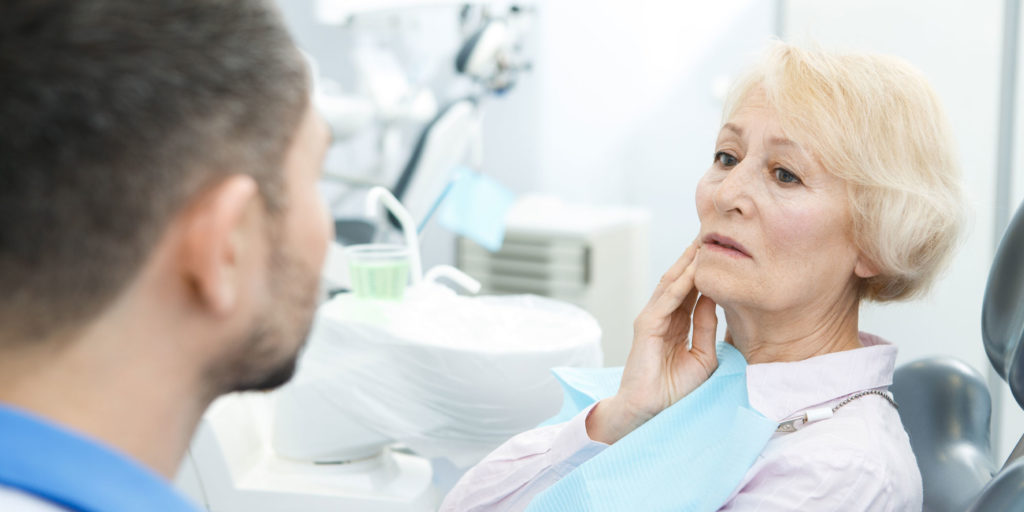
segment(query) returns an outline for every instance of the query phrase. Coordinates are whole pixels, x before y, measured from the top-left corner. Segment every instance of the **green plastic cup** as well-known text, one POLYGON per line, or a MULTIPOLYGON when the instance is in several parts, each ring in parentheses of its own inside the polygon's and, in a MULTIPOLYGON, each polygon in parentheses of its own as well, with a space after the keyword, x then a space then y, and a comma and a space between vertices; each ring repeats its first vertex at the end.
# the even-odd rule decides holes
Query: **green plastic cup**
POLYGON ((346 247, 349 264, 351 287, 356 298, 363 299, 399 301, 403 298, 409 275, 409 253, 407 247, 401 245, 383 244, 363 244, 346 247))

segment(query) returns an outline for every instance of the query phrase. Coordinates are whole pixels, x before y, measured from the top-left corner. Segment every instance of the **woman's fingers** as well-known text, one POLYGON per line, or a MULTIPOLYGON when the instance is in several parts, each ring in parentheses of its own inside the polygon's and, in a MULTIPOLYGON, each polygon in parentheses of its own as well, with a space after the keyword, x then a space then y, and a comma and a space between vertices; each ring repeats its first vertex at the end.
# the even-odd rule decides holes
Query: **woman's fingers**
POLYGON ((686 268, 663 292, 654 302, 651 306, 651 312, 656 319, 666 317, 674 312, 682 306, 684 314, 689 315, 696 300, 696 290, 694 286, 694 276, 696 268, 692 261, 686 268))
POLYGON ((697 302, 693 315, 693 323, 692 352, 696 352, 699 358, 704 355, 714 358, 716 347, 716 338, 718 321, 716 313, 716 305, 713 300, 702 294, 697 302))
POLYGON ((678 310, 681 313, 688 317, 691 316, 694 310, 694 306, 698 299, 699 293, 697 289, 691 285, 689 293, 684 298, 678 310))
POLYGON ((695 240, 683 253, 662 277, 655 289, 649 302, 651 304, 658 300, 664 292, 672 283, 676 281, 693 261, 700 245, 695 240))

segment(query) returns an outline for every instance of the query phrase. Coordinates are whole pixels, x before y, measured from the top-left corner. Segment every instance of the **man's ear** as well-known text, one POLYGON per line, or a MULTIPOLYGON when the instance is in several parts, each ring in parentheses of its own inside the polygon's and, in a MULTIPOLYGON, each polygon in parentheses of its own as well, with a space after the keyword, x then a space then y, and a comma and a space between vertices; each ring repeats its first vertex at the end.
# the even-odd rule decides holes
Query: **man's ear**
POLYGON ((181 270, 196 299, 204 306, 216 314, 226 314, 236 307, 241 292, 240 287, 244 280, 241 257, 253 250, 252 236, 259 231, 252 228, 254 207, 258 201, 258 187, 252 177, 245 175, 232 175, 200 194, 199 198, 183 213, 183 234, 181 260, 181 270))
POLYGON ((865 279, 876 276, 880 273, 878 270, 876 265, 863 255, 858 255, 858 256, 854 271, 856 276, 865 279))

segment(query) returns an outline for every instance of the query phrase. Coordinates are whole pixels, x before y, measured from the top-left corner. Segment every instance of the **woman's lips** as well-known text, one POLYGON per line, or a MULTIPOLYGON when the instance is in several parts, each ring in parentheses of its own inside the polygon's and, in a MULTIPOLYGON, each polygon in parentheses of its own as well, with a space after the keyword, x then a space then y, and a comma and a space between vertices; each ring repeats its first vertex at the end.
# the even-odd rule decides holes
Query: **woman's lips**
POLYGON ((711 234, 704 237, 703 246, 707 250, 735 257, 751 258, 749 254, 743 246, 734 240, 725 236, 716 234, 711 234))

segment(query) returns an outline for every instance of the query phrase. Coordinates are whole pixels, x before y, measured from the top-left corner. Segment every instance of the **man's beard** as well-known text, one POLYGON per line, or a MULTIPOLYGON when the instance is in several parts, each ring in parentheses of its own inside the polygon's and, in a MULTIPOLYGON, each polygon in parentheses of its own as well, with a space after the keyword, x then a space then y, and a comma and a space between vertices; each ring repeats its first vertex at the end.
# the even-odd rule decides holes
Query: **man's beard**
POLYGON ((269 391, 287 383, 295 373, 298 356, 310 331, 316 307, 320 272, 304 268, 296 259, 287 256, 284 251, 274 244, 269 273, 267 277, 271 298, 267 310, 258 314, 250 331, 241 341, 233 344, 237 348, 214 365, 212 378, 217 384, 217 394, 235 391, 269 391))

